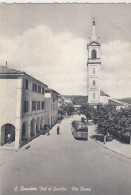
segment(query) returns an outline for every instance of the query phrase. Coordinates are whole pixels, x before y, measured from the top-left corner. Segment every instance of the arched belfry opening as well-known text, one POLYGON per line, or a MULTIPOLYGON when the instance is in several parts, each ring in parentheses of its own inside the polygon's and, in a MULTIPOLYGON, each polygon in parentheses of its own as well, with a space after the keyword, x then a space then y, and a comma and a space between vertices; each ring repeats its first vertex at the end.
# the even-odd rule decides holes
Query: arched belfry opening
POLYGON ((92 52, 92 59, 96 59, 97 58, 97 54, 95 49, 93 49, 92 52))

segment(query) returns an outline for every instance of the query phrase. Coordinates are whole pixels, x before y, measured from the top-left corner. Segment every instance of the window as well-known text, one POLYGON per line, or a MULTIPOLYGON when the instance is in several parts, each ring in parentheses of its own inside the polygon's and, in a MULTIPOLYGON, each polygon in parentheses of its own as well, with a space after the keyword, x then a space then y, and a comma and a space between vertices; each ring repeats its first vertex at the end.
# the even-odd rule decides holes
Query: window
POLYGON ((97 55, 96 57, 96 50, 92 50, 92 59, 96 59, 97 55))
POLYGON ((58 95, 56 93, 52 93, 53 102, 56 102, 54 101, 58 100, 58 95))
POLYGON ((95 93, 93 93, 93 99, 95 99, 95 93))
POLYGON ((42 102, 42 110, 44 110, 45 102, 42 102))
POLYGON ((35 83, 35 92, 37 92, 37 85, 35 83))
POLYGON ((32 83, 32 91, 34 91, 34 83, 32 83))
POLYGON ((32 86, 32 91, 37 92, 37 85, 33 83, 32 86))
POLYGON ((37 101, 37 110, 40 110, 40 101, 37 101))
POLYGON ((95 68, 93 68, 93 74, 95 74, 95 68))
POLYGON ((45 89, 43 87, 42 89, 42 94, 46 93, 45 92, 45 89))
POLYGON ((36 109, 36 101, 32 101, 32 111, 35 111, 36 109))
POLYGON ((38 86, 38 93, 41 93, 41 86, 38 86))
POLYGON ((95 86, 96 82, 95 84, 95 80, 93 80, 93 86, 95 86))
POLYGON ((26 78, 25 83, 25 89, 28 89, 28 80, 26 78))
POLYGON ((28 112, 28 101, 24 101, 23 111, 26 112, 28 112))

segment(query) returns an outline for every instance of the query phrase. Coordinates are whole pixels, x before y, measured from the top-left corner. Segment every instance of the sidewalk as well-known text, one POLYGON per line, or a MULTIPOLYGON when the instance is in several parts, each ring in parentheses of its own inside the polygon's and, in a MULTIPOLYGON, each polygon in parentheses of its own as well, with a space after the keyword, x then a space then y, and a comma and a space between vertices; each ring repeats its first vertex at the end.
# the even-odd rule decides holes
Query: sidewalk
MULTIPOLYGON (((106 142, 106 144, 105 144, 102 142, 94 140, 106 148, 118 153, 125 156, 129 158, 131 158, 131 144, 129 144, 123 143, 115 139, 111 140, 113 141, 106 142)), ((94 135, 98 134, 96 129, 96 125, 95 125, 90 122, 88 126, 88 130, 89 136, 92 140, 91 136, 94 135)))

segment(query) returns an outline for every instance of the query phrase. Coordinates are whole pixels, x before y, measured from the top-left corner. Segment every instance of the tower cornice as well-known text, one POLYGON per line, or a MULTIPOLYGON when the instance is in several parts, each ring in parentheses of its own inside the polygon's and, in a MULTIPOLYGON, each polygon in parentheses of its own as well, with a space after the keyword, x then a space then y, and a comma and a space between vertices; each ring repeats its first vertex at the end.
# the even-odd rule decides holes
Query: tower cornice
POLYGON ((90 47, 93 46, 91 47, 96 46, 100 47, 102 45, 100 43, 96 42, 91 42, 87 44, 87 49, 90 45, 90 47))

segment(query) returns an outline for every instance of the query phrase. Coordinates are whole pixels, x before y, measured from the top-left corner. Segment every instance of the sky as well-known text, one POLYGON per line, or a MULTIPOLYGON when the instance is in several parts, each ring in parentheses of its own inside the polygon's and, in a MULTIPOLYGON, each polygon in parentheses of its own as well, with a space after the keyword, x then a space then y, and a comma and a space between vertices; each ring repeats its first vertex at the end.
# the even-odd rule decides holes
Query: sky
POLYGON ((100 38, 101 46, 101 89, 112 97, 119 98, 131 97, 131 18, 131 4, 78 4, 59 4, 0 4, 0 65, 5 65, 6 60, 8 63, 8 67, 23 71, 41 81, 57 91, 61 94, 68 95, 87 95, 87 45, 92 32, 92 18, 95 17, 96 21, 96 30, 97 34, 100 38))

